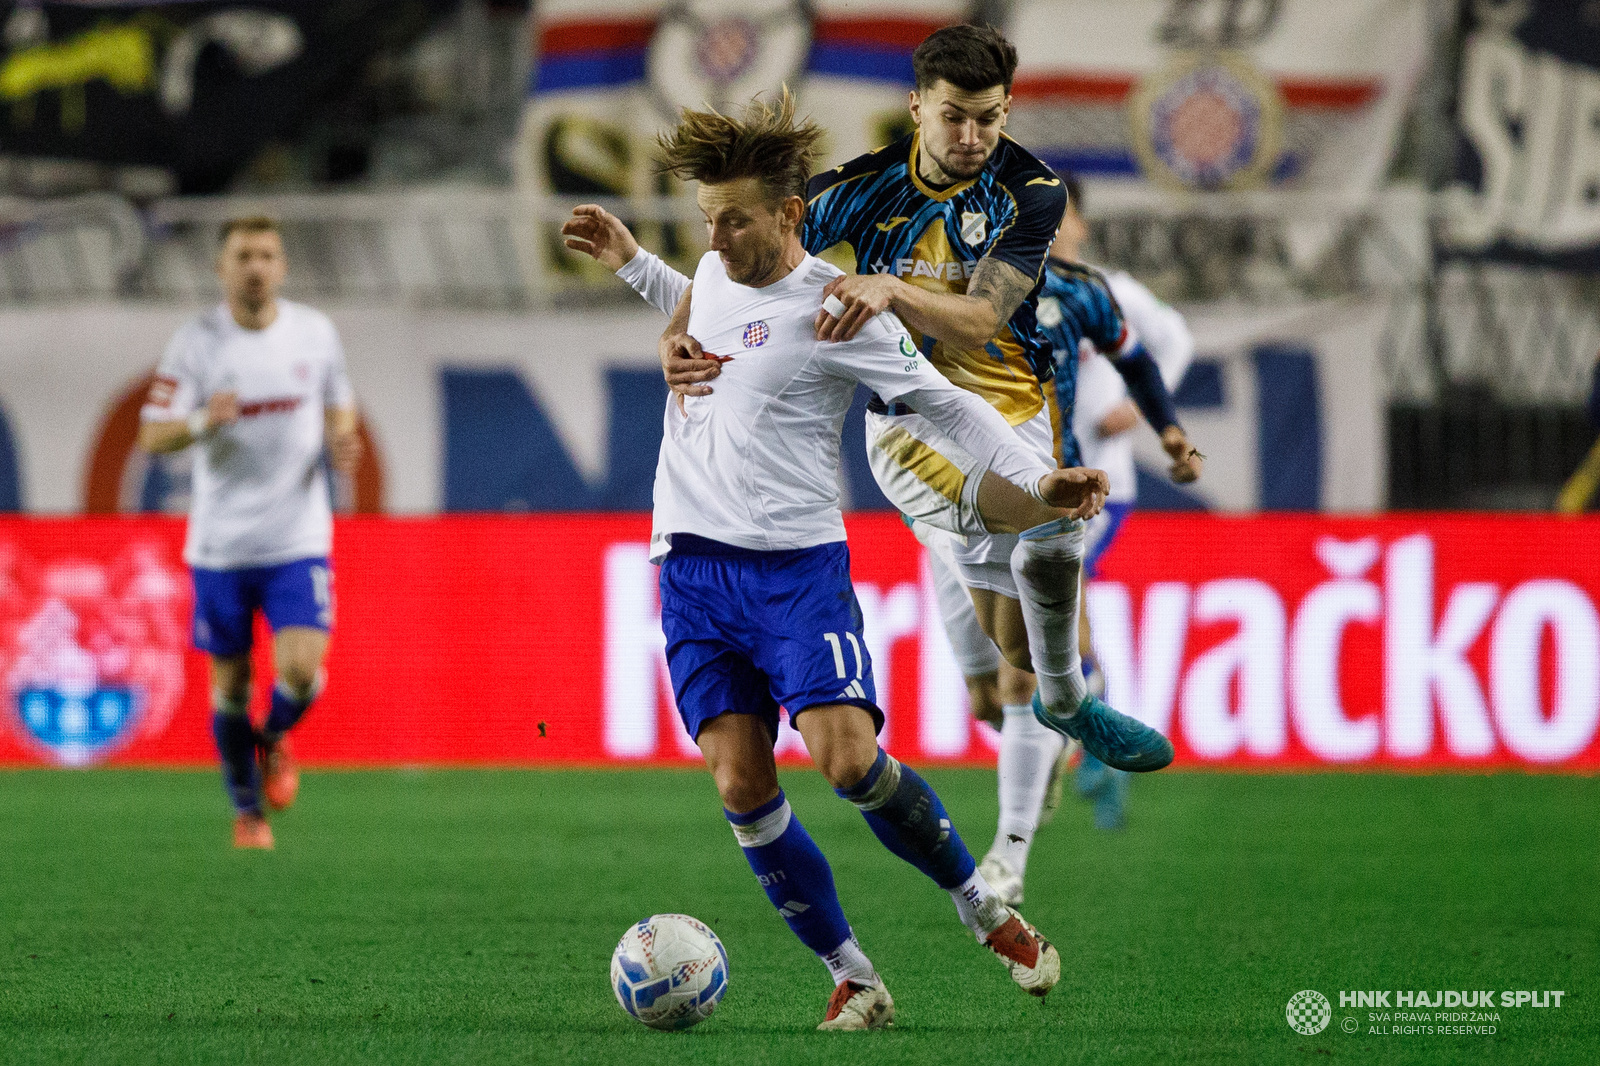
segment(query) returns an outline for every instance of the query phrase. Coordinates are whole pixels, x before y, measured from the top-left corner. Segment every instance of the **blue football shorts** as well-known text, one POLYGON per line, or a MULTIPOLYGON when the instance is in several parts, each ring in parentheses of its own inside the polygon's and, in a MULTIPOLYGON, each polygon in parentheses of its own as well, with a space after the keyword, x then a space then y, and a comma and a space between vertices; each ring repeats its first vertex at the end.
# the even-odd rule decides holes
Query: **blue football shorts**
POLYGON ((780 705, 794 718, 811 706, 848 703, 869 711, 878 730, 883 724, 862 627, 862 613, 850 579, 848 547, 843 541, 786 551, 753 551, 686 534, 673 534, 671 550, 660 567, 660 600, 667 661, 680 717, 692 738, 708 720, 727 713, 758 715, 776 740, 780 705))
POLYGON ((251 650, 254 612, 261 610, 274 634, 285 627, 301 626, 331 631, 334 619, 333 576, 327 557, 316 557, 267 566, 224 570, 191 568, 195 590, 194 643, 197 649, 215 656, 235 656, 251 650))

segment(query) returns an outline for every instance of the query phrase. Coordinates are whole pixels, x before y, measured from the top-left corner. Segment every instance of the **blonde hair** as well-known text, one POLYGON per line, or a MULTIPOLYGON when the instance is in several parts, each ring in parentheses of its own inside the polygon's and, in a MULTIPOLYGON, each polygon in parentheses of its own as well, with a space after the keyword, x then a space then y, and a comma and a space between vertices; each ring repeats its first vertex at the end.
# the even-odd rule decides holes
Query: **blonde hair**
POLYGON ((223 223, 219 230, 218 245, 224 245, 234 232, 248 233, 258 233, 269 232, 281 235, 280 224, 274 219, 267 216, 246 216, 229 219, 223 223))
POLYGON ((684 179, 715 185, 750 177, 759 180, 773 202, 797 195, 803 199, 823 130, 809 118, 797 126, 794 98, 785 85, 776 104, 753 99, 738 120, 709 109, 704 111, 683 110, 678 127, 656 138, 661 155, 660 170, 684 179))

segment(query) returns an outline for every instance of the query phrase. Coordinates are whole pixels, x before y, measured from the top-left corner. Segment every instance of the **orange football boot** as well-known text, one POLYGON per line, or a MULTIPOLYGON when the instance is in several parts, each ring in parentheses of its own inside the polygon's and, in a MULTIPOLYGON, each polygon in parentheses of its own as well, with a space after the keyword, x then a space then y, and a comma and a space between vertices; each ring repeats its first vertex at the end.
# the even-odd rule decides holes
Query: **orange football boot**
POLYGON ((894 1006, 892 998, 880 978, 875 985, 849 980, 837 985, 829 1001, 824 1020, 817 1028, 824 1031, 840 1031, 891 1028, 894 1018, 894 1006))
POLYGON ((262 794, 268 805, 275 810, 285 810, 295 802, 299 786, 299 774, 290 750, 287 737, 282 737, 276 741, 263 744, 260 750, 263 776, 262 794))
POLYGON ((1044 997, 1059 980, 1061 963, 1058 950, 1014 909, 1009 909, 1009 919, 986 938, 985 945, 1008 966, 1013 980, 1026 991, 1037 997, 1044 997))
POLYGON ((274 838, 270 826, 264 817, 258 814, 243 813, 237 816, 234 822, 233 842, 235 849, 273 850, 274 846, 274 838))

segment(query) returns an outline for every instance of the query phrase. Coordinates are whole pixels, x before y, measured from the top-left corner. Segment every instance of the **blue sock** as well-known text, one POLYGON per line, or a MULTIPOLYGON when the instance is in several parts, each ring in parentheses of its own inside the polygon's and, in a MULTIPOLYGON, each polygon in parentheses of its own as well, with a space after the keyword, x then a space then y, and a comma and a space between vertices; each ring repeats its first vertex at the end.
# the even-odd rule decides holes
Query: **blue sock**
POLYGON ((304 715, 315 698, 315 690, 303 701, 297 700, 287 689, 281 681, 273 686, 269 712, 262 731, 270 737, 277 738, 288 732, 304 715))
POLYGON ((824 961, 852 936, 840 904, 829 864, 792 811, 782 790, 773 800, 745 814, 724 811, 751 867, 773 905, 799 939, 824 961))
POLYGON ((976 863, 951 823, 941 801, 924 779, 881 750, 867 775, 853 786, 835 791, 859 807, 873 832, 890 851, 919 869, 945 890, 957 889, 974 874, 976 863))
POLYGON ((238 813, 260 814, 259 773, 256 757, 256 735, 247 713, 226 713, 219 710, 213 714, 213 732, 222 761, 224 782, 234 807, 238 813))

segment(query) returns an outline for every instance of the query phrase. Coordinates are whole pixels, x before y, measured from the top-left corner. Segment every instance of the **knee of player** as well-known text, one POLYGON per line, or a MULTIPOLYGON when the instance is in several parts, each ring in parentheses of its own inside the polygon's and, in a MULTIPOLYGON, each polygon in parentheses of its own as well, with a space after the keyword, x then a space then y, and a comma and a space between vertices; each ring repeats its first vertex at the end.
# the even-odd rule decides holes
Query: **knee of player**
POLYGON ((967 686, 973 717, 998 727, 1003 720, 1002 697, 997 679, 994 674, 986 674, 966 678, 967 686))
POLYGON ((1031 656, 1027 640, 1026 631, 1003 633, 997 645, 1005 662, 1015 670, 1031 674, 1032 668, 1031 656))
POLYGON ((875 739, 869 743, 864 741, 831 745, 819 753, 813 753, 814 764, 834 789, 847 789, 861 782, 871 770, 877 758, 879 750, 875 739))
POLYGON ((736 813, 748 812, 771 800, 777 795, 778 785, 775 777, 767 773, 736 766, 722 766, 714 772, 715 783, 721 800, 725 808, 736 813))
POLYGON ((738 814, 754 810, 773 799, 777 794, 778 788, 775 782, 766 782, 750 779, 722 780, 717 781, 719 796, 724 807, 728 810, 738 814))
POLYGON ((214 699, 230 701, 248 699, 251 685, 251 669, 248 655, 227 657, 213 657, 211 671, 212 690, 214 699))
POLYGON ((318 664, 295 661, 289 661, 280 665, 277 679, 279 684, 298 700, 306 700, 313 696, 317 687, 318 675, 318 664))

